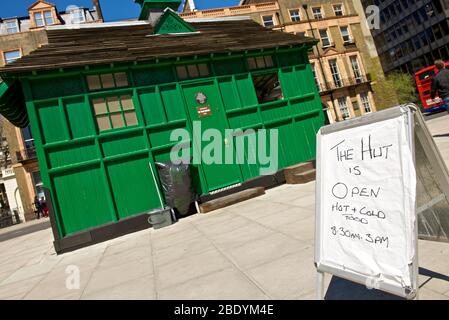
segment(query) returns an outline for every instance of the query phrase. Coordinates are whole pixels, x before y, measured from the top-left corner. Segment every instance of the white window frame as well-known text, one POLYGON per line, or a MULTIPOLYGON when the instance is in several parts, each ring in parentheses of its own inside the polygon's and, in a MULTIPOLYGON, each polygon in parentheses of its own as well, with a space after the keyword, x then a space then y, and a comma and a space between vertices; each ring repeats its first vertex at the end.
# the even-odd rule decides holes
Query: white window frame
POLYGON ((348 100, 346 96, 342 96, 337 99, 338 104, 340 112, 344 120, 348 119, 351 117, 348 105, 348 100))
POLYGON ((336 58, 334 59, 329 59, 328 62, 332 77, 336 88, 340 88, 343 87, 343 83, 341 75, 338 64, 338 60, 336 58), (335 61, 335 65, 331 65, 332 60, 333 61, 335 61), (335 68, 332 67, 335 66, 335 68))
POLYGON ((55 22, 53 17, 52 10, 44 10, 43 12, 43 16, 45 24, 46 25, 53 25, 55 22), (49 13, 50 17, 47 17, 46 14, 49 13), (47 21, 47 19, 51 19, 51 22, 47 21))
POLYGON ((22 56, 22 50, 20 49, 14 49, 16 50, 12 50, 4 51, 3 54, 2 54, 5 65, 13 62, 21 58, 22 56), (20 55, 17 58, 11 59, 8 60, 6 56, 6 55, 10 53, 17 53, 20 55))
POLYGON ((70 19, 72 24, 76 24, 86 22, 86 17, 84 9, 80 8, 75 8, 71 10, 70 9, 69 16, 70 14, 70 19))
POLYGON ((321 6, 318 7, 313 7, 311 8, 312 12, 312 15, 315 20, 320 20, 325 18, 323 10, 321 6), (315 9, 319 9, 319 13, 315 13, 314 10, 315 9))
POLYGON ((51 9, 50 10, 46 9, 48 10, 37 11, 33 13, 33 17, 36 27, 42 27, 51 25, 55 24, 55 19, 54 21, 53 13, 51 9), (46 13, 50 13, 50 17, 46 17, 46 13), (48 23, 50 22, 46 20, 50 18, 51 18, 51 23, 48 23), (38 20, 42 21, 42 24, 40 24, 39 25, 38 20), (38 15, 41 18, 37 19, 38 15))
POLYGON ((7 34, 11 34, 18 33, 20 32, 20 28, 19 25, 18 20, 5 20, 5 25, 7 34), (8 24, 10 24, 13 23, 14 25, 14 27, 9 27, 8 24), (16 31, 10 32, 10 31, 12 29, 16 31))
POLYGON ((328 29, 319 29, 318 32, 320 37, 321 43, 323 48, 327 48, 331 46, 332 46, 332 42, 330 37, 329 34, 328 29), (326 37, 324 38, 322 36, 321 31, 324 31, 326 33, 326 37), (328 43, 328 45, 325 45, 323 39, 326 39, 327 39, 328 43))
POLYGON ((358 83, 362 82, 363 78, 363 75, 359 60, 357 55, 353 55, 349 57, 350 62, 353 72, 356 82, 358 83), (359 81, 361 82, 358 82, 359 81))
POLYGON ((348 44, 352 43, 352 38, 349 26, 341 26, 339 27, 340 31, 344 44, 348 44), (344 39, 345 35, 343 33, 342 29, 346 28, 344 29, 346 29, 347 33, 348 40, 346 40, 344 39))
POLYGON ((262 18, 262 20, 264 27, 274 27, 276 25, 274 15, 265 15, 261 16, 262 18), (271 17, 272 25, 267 25, 265 19, 263 19, 267 17, 271 17))
POLYGON ((289 9, 289 13, 290 19, 292 22, 300 22, 301 20, 301 13, 299 9, 289 9), (297 15, 292 15, 292 12, 297 12, 297 15), (296 18, 298 20, 295 20, 296 18), (295 16, 295 19, 294 18, 295 16))
POLYGON ((344 5, 342 4, 333 4, 333 9, 335 16, 344 16, 345 14, 344 5), (340 8, 341 15, 337 15, 337 12, 336 7, 339 6, 340 8))
POLYGON ((315 83, 317 87, 319 92, 321 92, 321 84, 316 68, 316 64, 315 62, 311 62, 311 66, 313 75, 314 77, 315 83))
POLYGON ((369 98, 369 94, 368 92, 364 92, 360 94, 360 101, 361 99, 363 109, 365 113, 370 113, 372 112, 372 108, 371 103, 369 98))

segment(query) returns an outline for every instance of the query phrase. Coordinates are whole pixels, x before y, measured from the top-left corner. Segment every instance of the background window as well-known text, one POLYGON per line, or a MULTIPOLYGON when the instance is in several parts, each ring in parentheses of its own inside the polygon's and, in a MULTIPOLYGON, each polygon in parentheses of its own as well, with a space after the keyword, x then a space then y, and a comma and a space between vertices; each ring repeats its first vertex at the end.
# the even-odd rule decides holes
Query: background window
POLYGON ((84 10, 79 8, 75 8, 77 9, 73 9, 70 11, 70 15, 71 23, 80 23, 85 22, 86 19, 85 18, 84 10))
POLYGON ((21 58, 21 54, 20 50, 16 50, 14 51, 4 52, 4 58, 5 64, 8 64, 13 62, 20 58, 21 58))
POLYGON ((318 91, 321 91, 321 87, 319 79, 317 75, 315 62, 311 64, 312 72, 314 77, 315 83, 318 89, 318 91))
POLYGON ((51 11, 44 11, 44 17, 46 26, 47 25, 52 25, 54 23, 53 18, 51 11))
POLYGON ((348 27, 346 26, 341 26, 340 29, 344 43, 345 44, 351 43, 352 42, 348 27))
POLYGON ((274 19, 272 15, 268 16, 263 16, 263 23, 265 27, 269 27, 274 26, 274 19))
POLYGON ((341 4, 337 4, 339 5, 334 5, 333 7, 335 15, 338 16, 343 16, 343 8, 341 4))
POLYGON ((371 108, 370 102, 369 100, 368 93, 364 92, 366 93, 361 93, 360 96, 365 113, 368 113, 372 111, 371 108))
POLYGON ((300 14, 298 9, 294 9, 296 10, 290 10, 290 15, 291 21, 296 22, 300 21, 300 14))
POLYGON ((314 19, 323 19, 323 15, 322 12, 321 7, 316 7, 312 8, 312 11, 314 19))
POLYGON ((320 29, 319 32, 323 48, 328 47, 332 44, 331 43, 326 29, 320 29))
POLYGON ((339 70, 336 59, 333 59, 329 60, 329 65, 334 82, 335 86, 338 88, 342 87, 342 82, 339 70))
POLYGON ((350 117, 349 110, 347 104, 347 98, 345 97, 340 97, 339 99, 338 97, 338 102, 339 106, 343 119, 346 119, 350 117))
POLYGON ((362 75, 359 63, 357 57, 358 56, 351 56, 350 58, 351 64, 355 78, 357 83, 361 83, 362 81, 362 75))
POLYGON ((39 27, 50 25, 54 24, 53 16, 51 10, 47 10, 45 11, 39 12, 35 12, 34 14, 34 18, 36 26, 39 27))
POLYGON ((44 22, 43 18, 43 14, 40 12, 38 12, 34 14, 35 23, 37 27, 40 27, 45 25, 44 22))
POLYGON ((7 21, 6 23, 6 27, 7 33, 15 33, 19 32, 18 22, 15 20, 11 21, 7 21))

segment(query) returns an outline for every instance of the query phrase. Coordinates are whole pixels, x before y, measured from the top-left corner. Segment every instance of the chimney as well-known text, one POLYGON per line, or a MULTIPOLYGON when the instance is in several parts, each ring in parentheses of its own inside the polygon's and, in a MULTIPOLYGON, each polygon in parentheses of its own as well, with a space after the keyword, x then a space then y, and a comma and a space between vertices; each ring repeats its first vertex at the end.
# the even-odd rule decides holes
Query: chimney
POLYGON ((100 19, 102 23, 103 21, 104 23, 104 18, 102 12, 101 6, 99 0, 92 0, 94 8, 95 8, 99 21, 100 19))
POLYGON ((180 0, 135 0, 135 2, 141 5, 141 12, 138 20, 146 20, 150 22, 154 26, 164 12, 167 7, 173 9, 171 10, 177 11, 182 1, 180 0))
POLYGON ((185 8, 184 12, 192 12, 196 11, 196 8, 194 0, 186 0, 186 5, 185 3, 186 8, 185 8))

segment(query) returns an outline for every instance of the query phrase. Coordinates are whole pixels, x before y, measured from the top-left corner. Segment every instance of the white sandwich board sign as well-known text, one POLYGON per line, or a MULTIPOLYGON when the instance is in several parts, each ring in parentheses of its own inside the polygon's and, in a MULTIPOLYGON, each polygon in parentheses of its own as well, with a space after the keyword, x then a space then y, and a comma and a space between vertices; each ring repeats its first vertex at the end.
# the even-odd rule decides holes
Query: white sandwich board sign
POLYGON ((414 298, 418 290, 417 283, 418 270, 417 255, 416 176, 414 160, 414 126, 413 109, 406 106, 400 106, 321 128, 317 136, 316 222, 315 261, 320 280, 325 272, 365 285, 406 298, 414 298))

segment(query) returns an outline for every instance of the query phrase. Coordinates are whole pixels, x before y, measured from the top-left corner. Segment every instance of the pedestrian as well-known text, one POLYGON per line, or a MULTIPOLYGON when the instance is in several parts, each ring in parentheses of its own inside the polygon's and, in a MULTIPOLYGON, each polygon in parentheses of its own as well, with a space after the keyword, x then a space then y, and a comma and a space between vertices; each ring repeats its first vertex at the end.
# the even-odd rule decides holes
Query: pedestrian
POLYGON ((35 210, 37 218, 38 219, 40 219, 42 212, 42 206, 40 201, 38 197, 36 195, 34 201, 35 210))
POLYGON ((432 80, 431 91, 431 98, 434 100, 437 94, 444 102, 446 110, 449 112, 449 70, 445 68, 445 63, 441 60, 435 60, 435 67, 437 68, 437 72, 435 76, 434 76, 432 80))
POLYGON ((40 204, 41 204, 41 208, 43 216, 44 217, 48 217, 48 208, 44 197, 41 197, 40 204))

